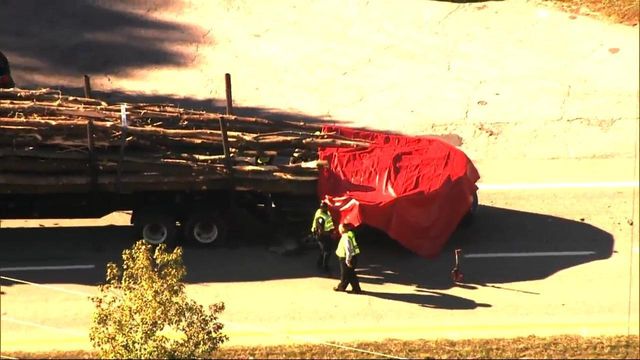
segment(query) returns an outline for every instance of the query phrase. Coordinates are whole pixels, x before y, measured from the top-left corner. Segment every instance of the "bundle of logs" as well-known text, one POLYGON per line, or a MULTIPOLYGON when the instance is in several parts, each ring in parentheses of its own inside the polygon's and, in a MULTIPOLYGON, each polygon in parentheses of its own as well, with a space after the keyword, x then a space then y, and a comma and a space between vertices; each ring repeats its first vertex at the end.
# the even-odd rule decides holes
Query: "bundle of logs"
POLYGON ((317 156, 318 147, 366 147, 367 143, 322 132, 322 124, 316 123, 231 116, 208 112, 182 109, 169 104, 146 104, 142 103, 110 104, 94 99, 66 96, 55 90, 46 89, 38 90, 0 89, 0 193, 112 191, 124 192, 166 190, 199 190, 232 188, 268 192, 315 193, 319 162, 317 156))

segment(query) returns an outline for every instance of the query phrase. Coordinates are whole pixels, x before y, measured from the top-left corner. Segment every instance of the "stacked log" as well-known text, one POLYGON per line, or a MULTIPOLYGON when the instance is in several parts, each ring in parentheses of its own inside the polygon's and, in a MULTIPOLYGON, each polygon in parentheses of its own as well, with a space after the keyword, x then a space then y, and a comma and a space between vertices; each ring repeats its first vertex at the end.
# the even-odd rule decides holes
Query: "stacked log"
POLYGON ((232 188, 268 192, 315 193, 318 168, 317 149, 322 146, 363 147, 368 143, 344 138, 335 134, 323 133, 321 123, 241 117, 179 108, 170 104, 151 104, 143 103, 109 104, 99 100, 62 95, 59 91, 47 89, 36 90, 0 89, 0 193, 15 193, 113 191, 124 192, 166 190, 196 190, 232 188), (225 157, 222 127, 223 122, 226 126, 226 136, 229 156, 225 157))

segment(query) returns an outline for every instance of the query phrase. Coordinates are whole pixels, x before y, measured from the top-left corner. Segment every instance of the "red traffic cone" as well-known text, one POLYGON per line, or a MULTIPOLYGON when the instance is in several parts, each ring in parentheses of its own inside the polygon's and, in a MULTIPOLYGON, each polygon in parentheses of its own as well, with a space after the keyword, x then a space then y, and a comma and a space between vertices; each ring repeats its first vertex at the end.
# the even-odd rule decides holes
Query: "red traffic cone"
POLYGON ((464 277, 461 271, 459 262, 459 258, 461 253, 461 249, 455 249, 455 265, 451 272, 451 276, 454 283, 459 283, 463 282, 464 277))

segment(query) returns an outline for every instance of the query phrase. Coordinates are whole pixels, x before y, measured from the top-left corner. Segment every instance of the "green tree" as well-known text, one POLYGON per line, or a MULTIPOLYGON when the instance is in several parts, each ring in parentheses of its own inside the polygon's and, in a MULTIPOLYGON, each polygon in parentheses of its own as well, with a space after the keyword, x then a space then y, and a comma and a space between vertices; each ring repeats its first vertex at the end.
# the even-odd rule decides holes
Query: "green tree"
POLYGON ((218 321, 218 316, 224 309, 224 302, 211 305, 208 312, 193 300, 187 298, 182 280, 187 273, 182 260, 182 248, 178 247, 170 253, 163 244, 153 250, 152 246, 140 240, 132 248, 123 251, 123 265, 121 270, 114 262, 107 265, 106 284, 101 286, 99 294, 91 299, 96 307, 90 331, 90 340, 102 358, 204 358, 211 357, 215 351, 228 337, 222 333, 223 324, 218 321))

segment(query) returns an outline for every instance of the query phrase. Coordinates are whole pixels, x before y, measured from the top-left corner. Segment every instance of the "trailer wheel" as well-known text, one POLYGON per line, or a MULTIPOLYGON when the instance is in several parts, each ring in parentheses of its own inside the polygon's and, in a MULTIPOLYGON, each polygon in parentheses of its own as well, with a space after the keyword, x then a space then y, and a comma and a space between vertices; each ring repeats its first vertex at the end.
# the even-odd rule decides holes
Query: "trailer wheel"
POLYGON ((136 225, 139 230, 143 240, 152 245, 166 244, 167 246, 171 246, 175 245, 177 227, 176 229, 176 220, 169 216, 160 214, 146 214, 138 220, 136 225))
POLYGON ((222 220, 215 214, 194 214, 189 217, 184 228, 185 232, 185 237, 190 241, 205 245, 215 244, 216 245, 223 245, 225 238, 225 231, 222 220))

